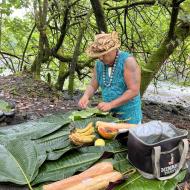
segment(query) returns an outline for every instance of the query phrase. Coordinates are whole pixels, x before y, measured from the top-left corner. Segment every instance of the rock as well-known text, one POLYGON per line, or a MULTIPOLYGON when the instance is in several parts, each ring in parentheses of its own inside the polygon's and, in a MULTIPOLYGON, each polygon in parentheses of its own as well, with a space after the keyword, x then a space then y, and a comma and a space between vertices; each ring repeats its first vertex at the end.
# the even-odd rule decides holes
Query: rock
POLYGON ((13 117, 15 114, 15 110, 13 110, 9 112, 4 112, 4 115, 7 117, 13 117))
POLYGON ((165 111, 172 112, 172 110, 173 110, 171 106, 167 105, 164 105, 163 108, 165 111))
POLYGON ((3 117, 4 114, 1 110, 0 113, 0 118, 3 117))
POLYGON ((172 113, 177 114, 175 115, 179 115, 179 113, 180 113, 178 109, 174 107, 173 109, 172 107, 172 113))
POLYGON ((2 115, 0 118, 0 122, 4 121, 6 117, 7 116, 2 115))

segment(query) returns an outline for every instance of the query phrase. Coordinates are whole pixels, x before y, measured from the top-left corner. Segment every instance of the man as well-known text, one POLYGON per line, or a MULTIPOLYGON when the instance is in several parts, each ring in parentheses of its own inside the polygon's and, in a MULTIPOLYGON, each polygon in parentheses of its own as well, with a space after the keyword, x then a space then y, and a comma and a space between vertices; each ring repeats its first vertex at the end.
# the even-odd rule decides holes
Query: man
POLYGON ((86 52, 90 57, 94 58, 98 58, 94 69, 92 78, 90 84, 87 88, 84 94, 78 103, 81 108, 85 109, 88 105, 90 99, 94 94, 96 90, 100 87, 102 92, 102 96, 103 102, 100 102, 97 107, 102 111, 109 111, 113 113, 117 117, 130 123, 137 124, 141 123, 142 118, 141 103, 140 94, 139 92, 140 88, 141 74, 140 69, 134 57, 127 52, 119 51, 120 43, 117 32, 113 32, 105 35, 105 33, 96 35, 93 43, 88 47, 86 52))

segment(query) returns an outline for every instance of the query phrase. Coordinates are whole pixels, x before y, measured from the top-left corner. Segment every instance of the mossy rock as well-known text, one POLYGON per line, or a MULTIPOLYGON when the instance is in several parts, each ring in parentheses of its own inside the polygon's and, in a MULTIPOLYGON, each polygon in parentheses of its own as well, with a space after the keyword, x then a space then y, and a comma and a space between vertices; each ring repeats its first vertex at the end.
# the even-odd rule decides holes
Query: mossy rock
POLYGON ((15 106, 11 103, 7 101, 3 100, 0 100, 0 117, 6 116, 10 117, 8 116, 13 116, 15 113, 15 106))

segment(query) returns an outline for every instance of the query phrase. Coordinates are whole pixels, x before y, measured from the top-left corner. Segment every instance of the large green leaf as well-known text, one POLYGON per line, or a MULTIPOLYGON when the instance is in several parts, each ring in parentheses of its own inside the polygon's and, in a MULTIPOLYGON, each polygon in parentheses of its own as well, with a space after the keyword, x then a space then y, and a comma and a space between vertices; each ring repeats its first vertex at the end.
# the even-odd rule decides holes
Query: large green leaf
POLYGON ((53 134, 51 134, 42 138, 35 140, 35 142, 39 148, 41 150, 45 150, 45 151, 47 154, 47 160, 55 160, 59 158, 60 156, 74 147, 70 142, 68 136, 70 132, 67 130, 62 130, 64 131, 59 131, 53 134))
POLYGON ((38 172, 38 169, 45 159, 46 158, 44 154, 40 154, 36 148, 33 142, 29 140, 27 141, 18 141, 21 139, 15 139, 10 141, 5 145, 7 146, 0 145, 0 158, 1 162, 0 163, 0 181, 3 182, 12 182, 14 183, 23 185, 24 184, 30 184, 31 180, 32 182, 36 176, 38 172))
POLYGON ((115 190, 151 190, 175 190, 178 183, 182 181, 184 179, 186 172, 187 171, 183 171, 176 176, 176 177, 169 180, 161 181, 153 179, 152 180, 148 179, 146 179, 143 177, 137 172, 132 176, 123 184, 115 188, 115 190))
POLYGON ((79 120, 81 119, 85 119, 91 117, 93 115, 104 115, 104 116, 109 114, 109 112, 103 112, 98 109, 95 107, 93 108, 88 108, 84 110, 78 111, 71 112, 73 113, 68 117, 73 121, 79 120))
POLYGON ((47 117, 42 120, 31 121, 24 123, 12 126, 8 128, 6 127, 0 129, 0 136, 6 135, 13 137, 23 137, 33 139, 37 139, 41 137, 45 136, 59 129, 69 123, 70 123, 70 120, 67 118, 61 120, 56 120, 56 117, 54 121, 51 120, 51 122, 49 121, 51 117, 52 116, 49 116, 50 118, 47 117))
POLYGON ((81 128, 87 127, 86 126, 87 124, 91 122, 94 122, 94 125, 96 121, 101 121, 112 122, 117 120, 118 119, 111 116, 107 115, 109 116, 103 117, 96 117, 88 118, 80 120, 74 121, 70 123, 70 127, 72 130, 72 127, 81 128))
POLYGON ((88 168, 94 163, 103 155, 104 151, 104 149, 100 147, 83 147, 85 148, 76 149, 72 151, 69 152, 59 159, 59 160, 51 162, 49 161, 45 162, 41 168, 39 173, 35 180, 34 179, 33 184, 35 184, 47 181, 55 181, 66 178, 70 176, 71 176, 78 171, 82 171, 88 168))
POLYGON ((74 173, 78 171, 82 171, 86 169, 102 157, 102 155, 106 152, 114 154, 124 152, 126 153, 127 148, 121 144, 116 140, 113 141, 109 142, 108 142, 105 147, 98 147, 92 146, 80 148, 81 149, 78 148, 68 152, 62 156, 59 160, 51 162, 49 161, 45 162, 40 169, 40 171, 38 175, 34 181, 33 184, 35 184, 47 181, 54 181, 66 178, 73 175, 74 173))
POLYGON ((116 153, 114 156, 113 165, 116 170, 122 173, 124 173, 131 169, 132 168, 134 167, 129 163, 129 161, 127 159, 127 153, 125 152, 121 152, 123 153, 116 153))
POLYGON ((66 145, 65 147, 61 149, 57 149, 47 153, 47 160, 57 160, 58 159, 64 154, 75 147, 74 145, 69 142, 67 147, 66 145))
MULTIPOLYGON (((77 147, 71 143, 68 137, 69 134, 71 129, 74 127, 79 128, 83 128, 90 122, 94 122, 102 120, 105 121, 112 121, 116 118, 111 117, 107 117, 103 118, 99 117, 93 117, 95 118, 90 118, 73 122, 71 122, 69 126, 64 128, 61 128, 54 132, 46 136, 36 140, 35 142, 37 143, 39 147, 47 152, 47 160, 55 160, 57 159, 65 153, 75 147, 77 147)), ((99 135, 97 134, 96 134, 98 139, 99 135)))

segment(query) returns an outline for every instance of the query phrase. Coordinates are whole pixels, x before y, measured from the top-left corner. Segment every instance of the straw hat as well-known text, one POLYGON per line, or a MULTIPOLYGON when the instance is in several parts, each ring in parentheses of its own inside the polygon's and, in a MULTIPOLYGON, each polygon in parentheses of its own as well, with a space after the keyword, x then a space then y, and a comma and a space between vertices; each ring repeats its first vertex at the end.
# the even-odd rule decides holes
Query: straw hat
POLYGON ((89 57, 96 58, 105 54, 115 49, 119 48, 121 44, 119 39, 118 34, 118 33, 114 31, 111 33, 103 33, 95 35, 95 39, 94 42, 92 42, 86 50, 86 52, 89 57))

